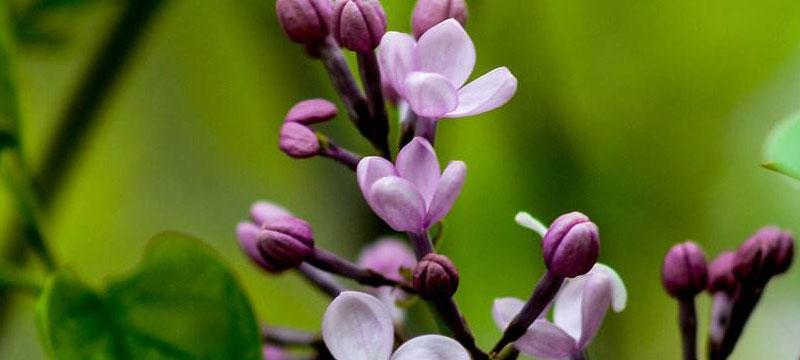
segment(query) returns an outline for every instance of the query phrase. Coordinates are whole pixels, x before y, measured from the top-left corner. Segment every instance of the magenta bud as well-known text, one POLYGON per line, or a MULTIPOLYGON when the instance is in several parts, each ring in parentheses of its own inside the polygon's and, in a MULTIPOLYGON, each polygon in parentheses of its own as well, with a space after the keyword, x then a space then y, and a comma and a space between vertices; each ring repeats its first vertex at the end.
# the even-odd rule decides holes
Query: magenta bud
POLYGON ((725 251, 719 255, 712 261, 708 267, 708 290, 712 293, 722 292, 730 294, 734 291, 738 283, 734 271, 734 267, 736 256, 735 252, 731 251, 725 251))
POLYGON ((423 299, 430 300, 447 300, 455 293, 458 287, 459 277, 457 270, 450 260, 445 256, 433 253, 423 257, 413 270, 413 284, 414 288, 423 299))
POLYGON ((671 296, 681 299, 694 297, 705 289, 708 281, 708 269, 705 256, 701 248, 694 242, 688 241, 673 246, 665 256, 662 268, 662 282, 665 289, 671 296))
POLYGON ((561 216, 554 221, 543 238, 543 250, 545 263, 549 271, 561 277, 570 278, 585 274, 594 266, 599 256, 600 243, 598 227, 584 214, 577 212, 573 212, 561 216))
POLYGON ((338 112, 336 106, 332 103, 324 99, 311 99, 309 100, 301 101, 291 108, 285 118, 285 122, 295 122, 305 125, 309 125, 317 123, 325 122, 337 116, 338 112))
POLYGON ((258 250, 266 264, 265 269, 271 272, 278 273, 298 266, 314 252, 314 243, 313 232, 310 225, 306 222, 300 219, 292 217, 286 217, 267 223, 258 235, 258 250))
POLYGON ((339 45, 350 50, 358 52, 367 52, 376 48, 380 43, 382 38, 386 31, 387 25, 386 15, 382 6, 378 0, 337 0, 333 13, 332 32, 339 45))
POLYGON ((418 39, 428 30, 434 26, 448 19, 453 18, 465 27, 468 16, 468 10, 467 5, 464 0, 419 0, 414 8, 412 16, 412 26, 415 37, 418 39))
POLYGON ((330 0, 276 0, 276 11, 280 24, 284 31, 292 41, 303 44, 321 41, 329 34, 329 27, 332 11, 332 4, 330 0))
POLYGON ((320 153, 321 148, 319 141, 315 133, 308 127, 299 123, 293 122, 287 122, 281 127, 279 146, 282 151, 291 157, 301 159, 315 156, 320 153))
POLYGON ((772 225, 761 229, 743 243, 736 253, 734 272, 741 281, 749 283, 765 283, 773 276, 785 272, 790 267, 793 257, 793 246, 794 240, 791 234, 772 225))
POLYGON ((276 346, 268 345, 263 346, 263 360, 285 360, 289 359, 286 353, 283 349, 276 346))

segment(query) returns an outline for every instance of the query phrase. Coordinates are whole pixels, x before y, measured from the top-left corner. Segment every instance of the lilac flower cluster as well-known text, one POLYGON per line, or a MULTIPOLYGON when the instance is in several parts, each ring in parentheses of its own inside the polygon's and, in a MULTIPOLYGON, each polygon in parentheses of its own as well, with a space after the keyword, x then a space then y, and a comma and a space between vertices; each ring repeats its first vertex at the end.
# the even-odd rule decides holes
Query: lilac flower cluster
POLYGON ((794 239, 791 234, 776 227, 770 226, 761 229, 744 242, 736 251, 725 251, 718 255, 709 265, 701 248, 694 242, 685 242, 673 246, 665 256, 662 269, 662 282, 667 293, 678 301, 680 306, 679 322, 682 338, 684 359, 697 359, 697 321, 694 301, 696 296, 704 291, 708 292, 713 299, 708 338, 708 359, 713 360, 722 360, 730 356, 750 317, 770 280, 776 276, 785 273, 791 267, 794 251, 794 239))
POLYGON ((387 31, 386 15, 379 0, 276 0, 276 11, 283 30, 292 41, 302 44, 308 55, 322 62, 351 122, 375 148, 377 155, 364 157, 338 145, 329 137, 312 129, 312 125, 337 118, 337 106, 326 99, 303 100, 289 110, 280 131, 279 148, 294 159, 327 157, 355 171, 355 179, 367 204, 392 230, 405 234, 409 241, 396 237, 385 237, 364 249, 356 263, 318 247, 311 224, 281 207, 268 202, 255 202, 250 211, 250 220, 238 224, 237 235, 242 250, 263 270, 275 274, 293 270, 332 299, 322 321, 320 335, 269 326, 264 327, 265 357, 269 360, 289 359, 294 345, 312 350, 316 359, 362 360, 409 360, 516 359, 520 353, 548 359, 585 359, 586 350, 599 329, 608 310, 623 311, 627 297, 624 283, 613 269, 597 262, 600 254, 599 227, 583 214, 574 212, 563 215, 547 227, 527 213, 518 214, 515 221, 541 235, 545 272, 527 301, 510 298, 497 298, 491 313, 503 335, 489 352, 478 347, 468 324, 453 297, 459 286, 458 267, 445 255, 438 253, 430 232, 438 228, 455 203, 465 182, 468 167, 461 161, 452 161, 442 170, 434 145, 438 120, 478 115, 506 104, 515 94, 518 80, 503 66, 468 82, 477 59, 474 44, 463 27, 468 17, 464 0, 418 0, 412 18, 413 35, 387 31), (425 301, 453 336, 429 334, 407 339, 405 310, 419 298, 425 301), (399 124, 399 153, 392 157, 386 102, 396 105, 399 124), (361 83, 360 87, 343 56, 342 49, 355 51, 361 83), (355 290, 344 286, 334 276, 352 280, 365 287, 355 290))

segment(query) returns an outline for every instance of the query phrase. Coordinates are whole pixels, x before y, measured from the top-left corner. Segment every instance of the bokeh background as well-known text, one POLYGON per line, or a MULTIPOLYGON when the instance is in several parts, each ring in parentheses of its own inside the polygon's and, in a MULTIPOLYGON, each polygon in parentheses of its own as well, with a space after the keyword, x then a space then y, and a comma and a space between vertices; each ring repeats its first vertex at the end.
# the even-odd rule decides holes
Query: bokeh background
MULTIPOLYGON (((602 261, 617 269, 627 284, 630 302, 624 313, 609 315, 590 352, 595 359, 678 358, 677 305, 662 292, 659 279, 661 258, 671 244, 688 238, 698 241, 710 255, 736 246, 760 226, 773 223, 800 233, 800 183, 759 168, 764 140, 773 125, 800 107, 800 2, 783 0, 640 1, 472 0, 468 29, 478 49, 477 75, 498 66, 508 66, 520 80, 516 98, 500 110, 475 117, 441 122, 438 142, 440 160, 463 159, 469 166, 468 182, 449 218, 443 251, 458 265, 463 279, 457 297, 482 346, 487 347, 500 336, 489 317, 492 299, 503 296, 527 297, 543 269, 538 240, 511 221, 516 211, 527 210, 547 221, 569 210, 585 211, 601 226, 602 261)), ((314 224, 318 244, 353 258, 361 246, 383 233, 365 205, 350 172, 323 159, 291 161, 277 149, 277 133, 284 114, 294 102, 311 97, 336 98, 319 63, 306 58, 299 47, 285 39, 275 19, 273 0, 168 0, 100 116, 101 121, 86 145, 45 222, 55 254, 91 284, 125 273, 137 263, 149 237, 164 229, 180 230, 198 236, 220 251, 240 275, 261 319, 272 324, 317 330, 327 301, 293 275, 273 278, 253 268, 239 251, 232 231, 254 200, 267 199, 281 203, 314 224)), ((57 46, 17 46, 26 147, 33 165, 39 165, 56 120, 119 11, 119 1, 97 0, 82 7, 66 7, 57 20, 68 42, 57 46)), ((800 269, 771 283, 733 358, 795 359, 800 351, 800 269)), ((0 359, 43 359, 34 324, 33 300, 22 295, 9 304, 11 314, 0 328, 0 359)), ((339 142, 365 153, 371 151, 344 116, 321 128, 339 142)), ((412 0, 383 0, 392 30, 408 31, 412 0)), ((0 219, 7 219, 13 212, 5 187, 0 192, 0 219)), ((707 317, 709 302, 706 296, 698 302, 702 318, 707 317)))

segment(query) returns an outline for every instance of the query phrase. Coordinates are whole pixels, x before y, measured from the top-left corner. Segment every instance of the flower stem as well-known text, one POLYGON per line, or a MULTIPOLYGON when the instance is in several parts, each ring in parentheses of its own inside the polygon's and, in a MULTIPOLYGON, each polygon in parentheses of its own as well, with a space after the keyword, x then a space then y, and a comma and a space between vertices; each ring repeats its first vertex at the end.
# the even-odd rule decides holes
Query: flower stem
POLYGON ((697 360, 697 323, 694 296, 690 298, 683 298, 679 300, 679 316, 680 328, 682 336, 682 351, 684 360, 697 360))
POLYGON ((360 74, 365 91, 370 110, 371 118, 370 122, 371 138, 382 153, 385 158, 391 158, 391 153, 389 148, 388 139, 389 128, 388 119, 382 88, 380 69, 374 50, 366 52, 358 52, 357 56, 360 74))
POLYGON ((437 121, 436 119, 421 117, 417 117, 416 121, 414 125, 414 136, 422 137, 429 141, 431 145, 435 144, 436 133, 437 127, 437 121))
POLYGON ((587 355, 586 351, 582 351, 578 353, 571 356, 570 359, 573 360, 589 360, 588 353, 587 355))
POLYGON ((734 350, 735 346, 739 339, 750 316, 761 298, 765 285, 760 284, 755 286, 740 286, 737 290, 733 298, 733 304, 731 310, 729 322, 725 331, 720 345, 718 349, 711 349, 710 359, 715 360, 719 360, 728 358, 734 350))
POLYGON ((353 280, 363 285, 375 287, 386 286, 396 287, 411 294, 415 293, 414 289, 410 285, 387 278, 380 274, 374 271, 360 267, 332 253, 315 247, 313 255, 306 261, 310 264, 318 268, 353 280))
POLYGON ((427 231, 423 231, 425 232, 417 233, 409 232, 408 235, 412 243, 414 248, 415 254, 418 260, 426 255, 434 252, 433 244, 430 239, 427 231))
POLYGON ((475 340, 468 326, 464 317, 462 316, 454 299, 451 298, 443 301, 433 301, 434 309, 453 334, 454 338, 466 348, 471 355, 473 360, 482 360, 490 358, 476 346, 475 340))
POLYGON ((540 280, 527 303, 512 321, 506 329, 502 337, 490 352, 494 355, 499 353, 509 344, 515 341, 525 334, 528 328, 542 313, 552 301, 563 283, 564 278, 553 274, 547 271, 540 280))
POLYGON ((358 164, 361 160, 362 156, 348 150, 340 147, 336 144, 329 141, 323 147, 320 155, 334 160, 346 166, 352 170, 356 170, 358 164))
POLYGON ((328 274, 307 263, 303 263, 296 269, 304 278, 308 282, 323 293, 332 298, 334 298, 346 289, 328 274))

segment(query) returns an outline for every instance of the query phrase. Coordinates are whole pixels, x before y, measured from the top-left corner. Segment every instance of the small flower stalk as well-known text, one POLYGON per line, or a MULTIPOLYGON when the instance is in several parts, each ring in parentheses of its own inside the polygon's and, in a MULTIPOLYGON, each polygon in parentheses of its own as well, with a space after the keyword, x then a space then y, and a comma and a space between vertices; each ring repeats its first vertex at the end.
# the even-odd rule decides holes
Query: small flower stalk
POLYGON ((679 302, 680 314, 679 319, 683 342, 683 360, 697 360, 697 320, 695 304, 695 297, 705 289, 708 281, 708 269, 704 253, 695 242, 686 242, 673 246, 665 257, 662 269, 662 282, 667 292, 679 302))

